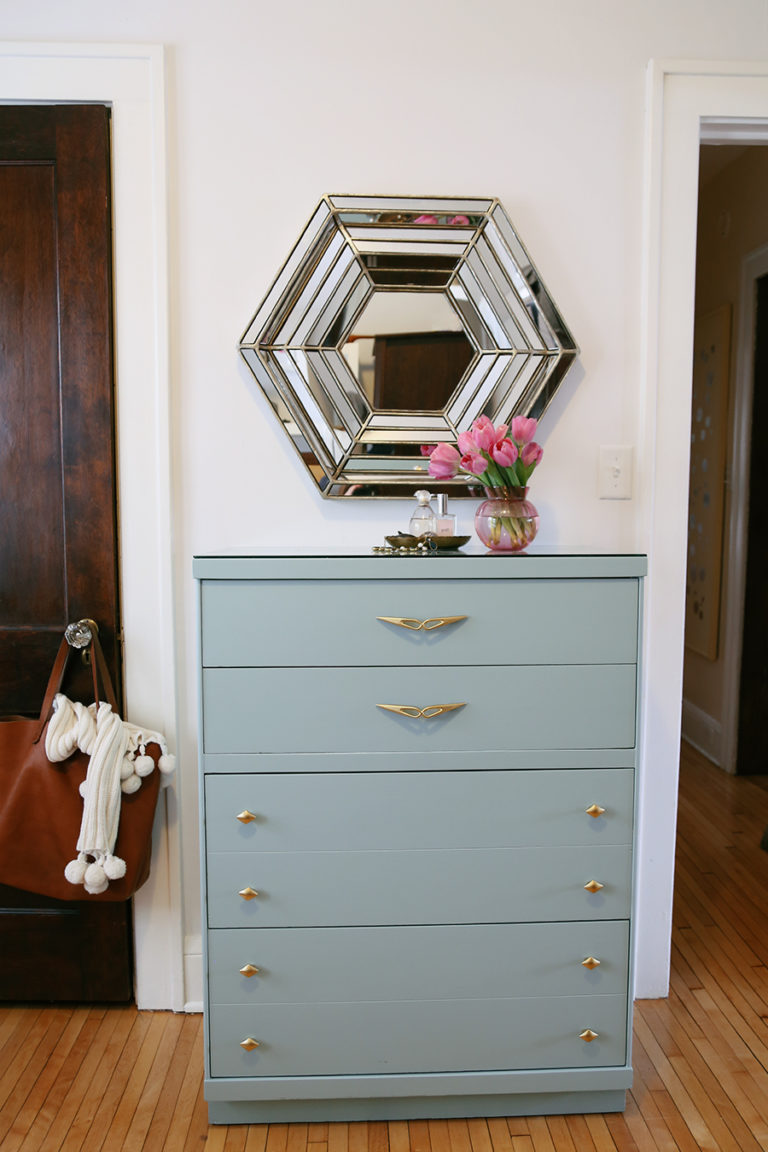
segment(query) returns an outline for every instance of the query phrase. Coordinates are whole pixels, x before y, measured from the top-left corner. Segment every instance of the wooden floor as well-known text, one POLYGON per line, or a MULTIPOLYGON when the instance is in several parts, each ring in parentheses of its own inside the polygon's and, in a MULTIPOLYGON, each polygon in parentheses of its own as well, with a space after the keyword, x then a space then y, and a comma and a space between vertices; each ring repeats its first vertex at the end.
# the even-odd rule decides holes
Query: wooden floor
POLYGON ((0 1007, 0 1149, 4 1152, 97 1152, 189 1152, 411 1152, 600 1152, 720 1150, 744 1152, 768 1148, 768 853, 758 847, 768 821, 768 777, 729 778, 684 747, 681 779, 671 993, 668 1000, 638 1002, 635 1009, 634 1084, 625 1114, 511 1119, 209 1127, 202 1095, 202 1017, 138 1012, 134 1008, 0 1007))

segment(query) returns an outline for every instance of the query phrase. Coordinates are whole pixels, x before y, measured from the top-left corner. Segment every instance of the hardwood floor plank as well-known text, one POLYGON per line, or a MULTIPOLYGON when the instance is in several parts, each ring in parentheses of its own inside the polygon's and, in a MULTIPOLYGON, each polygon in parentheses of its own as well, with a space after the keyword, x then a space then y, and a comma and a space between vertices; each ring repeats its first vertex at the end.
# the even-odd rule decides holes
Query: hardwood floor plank
POLYGON ((508 1152, 512 1147, 512 1139, 507 1119, 501 1118, 488 1118, 487 1124, 494 1152, 508 1152))
POLYGON ((656 1068, 663 1082, 666 1090, 696 1141, 696 1146, 704 1152, 720 1152, 716 1142, 683 1083, 679 1078, 672 1063, 676 1053, 667 1054, 664 1049, 656 1040, 651 1027, 646 1023, 645 1012, 650 1010, 653 1001, 638 1002, 639 1009, 635 1021, 635 1028, 656 1068))
POLYGON ((547 1118, 547 1124, 553 1142, 558 1152, 578 1152, 574 1143, 565 1117, 561 1116, 551 1116, 547 1118))
POLYGON ((735 1029, 748 1048, 764 1067, 768 1067, 768 1039, 759 1034, 765 1031, 760 1025, 761 1018, 750 1006, 744 995, 744 986, 738 977, 734 978, 719 966, 714 959, 691 940, 680 940, 679 946, 700 976, 703 988, 708 992, 721 1013, 730 1019, 735 1029), (753 1022, 757 1024, 759 1031, 754 1031, 753 1022))
MULTIPOLYGON (((148 1025, 141 1038, 139 1047, 119 1097, 107 1133, 110 1146, 125 1150, 129 1144, 129 1132, 143 1091, 158 1050, 163 1040, 166 1021, 165 1015, 150 1013, 148 1025)), ((135 1146, 136 1140, 133 1136, 130 1143, 135 1146)))
MULTIPOLYGON (((493 1145, 487 1121, 483 1118, 470 1118, 467 1123, 472 1152, 493 1152, 493 1145)), ((397 1152, 393 1148, 391 1152, 397 1152)))
POLYGON ((451 1146, 447 1120, 443 1119, 435 1119, 427 1121, 428 1125, 432 1152, 451 1152, 451 1146))
POLYGON ((203 1146, 210 1128, 208 1121, 208 1110, 204 1095, 204 1087, 201 1075, 198 1084, 198 1090, 195 1100, 194 1109, 190 1120, 187 1138, 188 1142, 183 1148, 199 1148, 203 1146))
POLYGON ((286 1152, 306 1152, 308 1133, 308 1125, 300 1123, 291 1123, 288 1127, 286 1142, 286 1152))
POLYGON ((653 1090, 650 1094, 652 1105, 660 1117, 663 1124, 681 1152, 697 1152, 700 1146, 666 1089, 658 1090, 653 1090))
POLYGON ((565 1119, 569 1135, 579 1152, 596 1152, 594 1142, 592 1139, 585 1116, 575 1115, 568 1115, 565 1119))
POLYGON ((41 1078, 50 1059, 56 1051, 66 1027, 68 1013, 60 1010, 54 1012, 50 1018, 46 1029, 23 1071, 11 1085, 0 1111, 0 1147, 4 1148, 12 1143, 11 1131, 21 1131, 21 1126, 16 1123, 18 1117, 41 1078))
POLYGON ((23 1007, 9 1012, 10 1023, 0 1055, 0 1081, 4 1081, 9 1066, 18 1059, 19 1051, 24 1048, 29 1038, 41 1035, 45 1029, 44 1013, 50 1012, 50 1006, 32 1006, 25 1011, 23 1007))
POLYGON ((3 1138, 9 1152, 15 1152, 26 1144, 28 1149, 38 1142, 47 1128, 45 1107, 49 1094, 53 1092, 65 1062, 88 1016, 88 1010, 84 1008, 64 1009, 65 1026, 58 1039, 55 1048, 46 1061, 23 1105, 14 1119, 11 1128, 3 1138))
POLYGON ((268 1131, 266 1145, 266 1152, 285 1152, 287 1143, 289 1126, 286 1124, 274 1124, 268 1126, 268 1131))
MULTIPOLYGON (((18 1028, 22 1029, 20 1034, 25 1035, 32 1026, 35 1010, 21 1006, 9 1008, 4 1008, 0 1017, 0 1074, 3 1069, 7 1051, 7 1044, 18 1028)), ((10 1055, 12 1055, 16 1045, 14 1044, 10 1055)))
POLYGON ((624 1116, 619 1114, 609 1114, 604 1117, 605 1123, 618 1152, 656 1152, 655 1145, 646 1131, 641 1137, 642 1143, 636 1142, 624 1116))
POLYGON ((126 1077, 132 1065, 141 1038, 146 1030, 148 1023, 129 1010, 124 1010, 117 1018, 117 1024, 110 1037, 90 1085, 71 1124, 66 1143, 73 1149, 80 1149, 84 1152, 97 1152, 103 1146, 115 1109, 119 1103, 122 1084, 116 1089, 111 1083, 116 1065, 125 1069, 126 1077))
POLYGON ((389 1152, 389 1127, 387 1123, 378 1121, 379 1122, 369 1122, 368 1129, 368 1146, 369 1152, 389 1152))
POLYGON ((630 1091, 627 1096, 627 1103, 623 1118, 629 1132, 639 1149, 647 1148, 652 1152, 658 1152, 662 1148, 670 1148, 666 1133, 660 1132, 660 1126, 652 1123, 652 1118, 639 1109, 635 1095, 630 1091), (656 1138, 661 1134, 661 1142, 656 1138))
MULTIPOLYGON (((680 1152, 680 1147, 671 1132, 666 1121, 662 1116, 656 1104, 654 1093, 647 1088, 640 1076, 636 1074, 632 1090, 629 1095, 637 1110, 642 1116, 656 1148, 661 1152, 680 1152)), ((694 1149, 695 1144, 691 1142, 694 1149)))
POLYGON ((34 1069, 35 1056, 39 1045, 45 1045, 45 1038, 56 1019, 55 1009, 47 1008, 38 1013, 26 1033, 21 1022, 9 1042, 3 1063, 5 1065, 0 1074, 0 1107, 4 1107, 12 1095, 17 1092, 20 1081, 31 1063, 34 1069))
POLYGON ((596 1152, 616 1152, 617 1145, 615 1143, 606 1123, 606 1117, 598 1114, 585 1116, 586 1123, 595 1147, 596 1152))
POLYGON ((453 1119, 448 1121, 448 1129, 450 1145, 452 1152, 472 1152, 472 1147, 468 1125, 466 1119, 453 1119))
POLYGON ((411 1120, 408 1123, 411 1152, 431 1152, 431 1142, 428 1121, 422 1120, 411 1120))
MULTIPOLYGON (((663 1083, 653 1063, 646 1052, 637 1034, 636 1028, 634 1032, 632 1048, 634 1077, 640 1077, 649 1092, 663 1090, 663 1083)), ((638 1010, 637 1006, 635 1006, 633 1018, 636 1019, 638 1010)))
POLYGON ((204 1152, 224 1152, 226 1141, 228 1134, 228 1127, 223 1126, 209 1128, 204 1147, 204 1152))
POLYGON ((207 1126, 207 1106, 202 1096, 203 1021, 202 1016, 193 1017, 196 1024, 186 1066, 167 1133, 162 1146, 162 1152, 185 1152, 186 1147, 192 1147, 194 1141, 207 1126))
POLYGON ((353 1122, 348 1125, 348 1146, 349 1152, 367 1152, 368 1146, 368 1122, 353 1122))
MULTIPOLYGON (((147 1132, 142 1152, 162 1152, 169 1147, 169 1139, 173 1122, 177 1114, 178 1102, 183 1091, 190 1066, 190 1058, 194 1055, 196 1062, 198 1057, 197 1037, 198 1033, 198 1018, 192 1015, 179 1017, 178 1038, 170 1058, 167 1072, 163 1080, 150 1127, 147 1132)), ((188 1090, 187 1101, 190 1095, 188 1090)), ((195 1101, 192 1095, 191 1102, 195 1101)))
POLYGON ((244 1126, 229 1126, 226 1131, 227 1133, 224 1145, 224 1152, 244 1152, 247 1132, 244 1126))
MULTIPOLYGON (((265 1152, 269 1126, 265 1124, 248 1126, 245 1148, 245 1152, 265 1152)), ((164 1152, 168 1152, 167 1146, 164 1152)))
POLYGON ((545 1117, 528 1117, 528 1125, 534 1152, 556 1152, 556 1150, 545 1117))
POLYGON ((513 1137, 520 1135, 528 1135, 530 1132, 528 1118, 524 1117, 508 1117, 506 1122, 510 1135, 513 1137))
POLYGON ((348 1129, 348 1124, 343 1122, 329 1123, 328 1140, 328 1144, 329 1152, 347 1152, 349 1136, 348 1129))
MULTIPOLYGON (((175 1052, 182 1029, 183 1017, 169 1013, 162 1013, 162 1020, 160 1041, 146 1081, 139 1096, 129 1129, 124 1140, 122 1152, 141 1152, 145 1149, 147 1136, 154 1119, 168 1069, 173 1066, 175 1052)), ((161 1118, 159 1127, 165 1126, 161 1118)))
MULTIPOLYGON (((91 1011, 89 1020, 83 1028, 71 1053, 74 1059, 72 1068, 65 1066, 64 1075, 55 1088, 63 1087, 64 1095, 40 1147, 40 1152, 70 1152, 67 1145, 74 1120, 85 1100, 87 1110, 91 1109, 87 1098, 111 1036, 119 1020, 119 1012, 106 1015, 98 1011, 91 1011), (92 1026, 92 1040, 89 1036, 88 1024, 92 1026)), ((73 1144, 77 1148, 77 1133, 73 1144)))

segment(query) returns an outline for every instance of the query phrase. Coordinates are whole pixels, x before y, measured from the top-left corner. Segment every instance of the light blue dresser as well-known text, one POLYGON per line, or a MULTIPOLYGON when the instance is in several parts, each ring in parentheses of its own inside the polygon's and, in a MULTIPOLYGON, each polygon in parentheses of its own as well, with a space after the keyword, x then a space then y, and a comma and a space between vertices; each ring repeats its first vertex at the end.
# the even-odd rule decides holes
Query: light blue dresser
POLYGON ((645 561, 640 555, 534 555, 522 556, 208 556, 194 560, 200 596, 201 791, 206 1001, 206 1094, 212 1123, 442 1116, 511 1115, 621 1110, 630 1083, 632 874, 641 595, 645 561))

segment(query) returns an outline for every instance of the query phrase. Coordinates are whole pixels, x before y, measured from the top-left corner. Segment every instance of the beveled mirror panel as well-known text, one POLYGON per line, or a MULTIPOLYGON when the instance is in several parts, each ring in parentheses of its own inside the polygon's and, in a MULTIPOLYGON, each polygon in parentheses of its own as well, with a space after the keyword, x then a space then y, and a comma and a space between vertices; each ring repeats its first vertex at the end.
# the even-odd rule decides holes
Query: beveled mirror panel
MULTIPOLYGON (((241 352, 324 496, 404 497, 425 484, 427 465, 420 446, 455 440, 482 413, 498 424, 518 415, 541 416, 579 350, 501 205, 496 200, 431 198, 327 196, 321 201, 240 342, 241 352)), ((467 482, 458 479, 438 486, 455 495, 467 495, 467 482)))

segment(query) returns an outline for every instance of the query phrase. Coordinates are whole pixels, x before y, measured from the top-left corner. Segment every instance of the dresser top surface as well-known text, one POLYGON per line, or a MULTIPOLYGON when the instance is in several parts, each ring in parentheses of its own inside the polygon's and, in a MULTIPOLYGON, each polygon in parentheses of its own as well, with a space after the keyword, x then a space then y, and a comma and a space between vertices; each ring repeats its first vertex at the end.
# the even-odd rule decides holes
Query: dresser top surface
POLYGON ((291 554, 288 550, 230 551, 194 556, 192 573, 199 579, 373 579, 465 579, 630 578, 644 576, 647 570, 647 557, 639 553, 619 553, 610 551, 545 548, 533 548, 524 554, 508 555, 466 551, 433 553, 429 555, 387 555, 341 549, 291 554))

